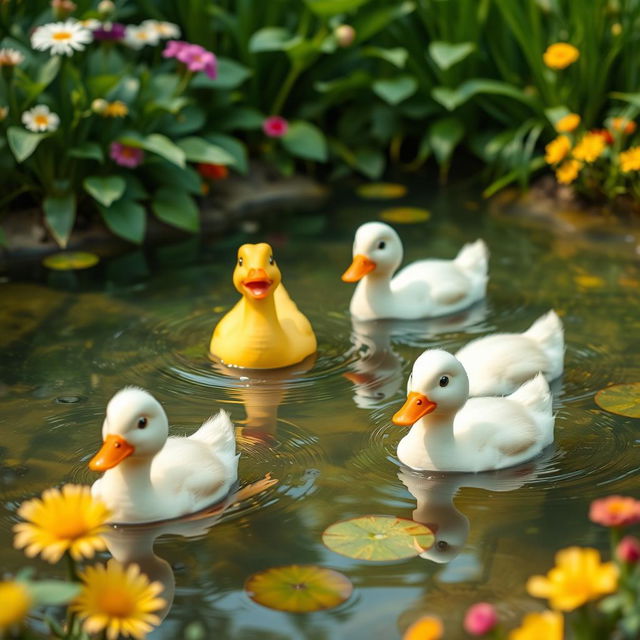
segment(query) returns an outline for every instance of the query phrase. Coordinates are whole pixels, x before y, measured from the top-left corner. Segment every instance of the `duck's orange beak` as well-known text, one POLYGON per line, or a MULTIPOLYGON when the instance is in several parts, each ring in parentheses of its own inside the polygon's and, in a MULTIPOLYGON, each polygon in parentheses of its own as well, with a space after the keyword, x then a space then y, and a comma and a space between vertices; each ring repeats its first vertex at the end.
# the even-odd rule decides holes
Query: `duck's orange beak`
POLYGON ((256 269, 251 269, 246 279, 242 281, 243 287, 248 290, 252 297, 258 299, 263 299, 269 294, 269 290, 273 282, 268 276, 265 270, 261 268, 256 269))
POLYGON ((353 257, 352 263, 347 270, 343 274, 341 279, 345 282, 357 282, 377 267, 376 263, 364 255, 362 254, 358 254, 353 257))
POLYGON ((121 436, 109 434, 105 439, 102 447, 91 460, 88 465, 91 470, 101 472, 113 468, 134 452, 134 447, 121 436))
POLYGON ((416 392, 410 392, 405 403, 397 413, 392 418, 393 423, 400 426, 411 426, 422 417, 432 412, 438 405, 430 400, 424 395, 416 392))

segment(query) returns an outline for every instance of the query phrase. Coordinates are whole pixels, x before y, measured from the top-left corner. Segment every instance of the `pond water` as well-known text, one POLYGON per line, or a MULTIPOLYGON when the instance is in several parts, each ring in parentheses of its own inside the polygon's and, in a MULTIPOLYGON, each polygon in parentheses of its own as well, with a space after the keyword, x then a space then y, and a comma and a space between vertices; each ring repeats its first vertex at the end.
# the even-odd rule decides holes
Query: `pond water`
MULTIPOLYGON (((126 532, 113 542, 114 553, 134 556, 175 591, 173 605, 151 638, 180 639, 187 625, 199 620, 210 638, 233 639, 393 640, 418 616, 428 613, 443 617, 449 639, 461 638, 460 617, 469 605, 480 600, 494 602, 509 625, 540 604, 526 595, 524 584, 531 573, 547 572, 557 549, 574 544, 606 547, 606 532, 586 521, 589 501, 611 493, 637 494, 639 432, 637 421, 607 413, 595 406, 593 394, 607 384, 640 380, 638 264, 631 251, 616 244, 580 241, 484 212, 479 198, 460 189, 443 194, 411 188, 404 199, 390 203, 343 195, 315 214, 282 215, 261 221, 257 232, 235 230, 222 237, 196 238, 107 258, 88 272, 55 273, 33 264, 3 278, 0 290, 0 568, 13 572, 28 561, 10 546, 19 502, 65 480, 90 484, 95 478, 86 463, 100 444, 100 428, 108 399, 128 383, 148 388, 163 404, 176 433, 190 433, 219 406, 228 410, 237 426, 241 486, 271 475, 279 482, 234 503, 209 521, 168 526, 128 545, 126 532), (567 346, 565 375, 555 386, 556 444, 527 465, 493 474, 421 477, 401 470, 394 450, 406 429, 392 425, 389 418, 399 408, 412 362, 426 347, 456 349, 472 338, 495 331, 521 331, 551 307, 564 319, 567 346), (433 216, 426 222, 396 226, 405 243, 405 262, 427 256, 452 257, 463 243, 482 236, 491 249, 490 280, 486 302, 454 317, 415 322, 352 324, 347 306, 354 287, 339 280, 350 260, 353 234, 359 224, 378 217, 381 209, 399 204, 427 207, 433 216), (286 371, 248 377, 222 370, 206 357, 213 326, 238 298, 230 280, 238 245, 263 240, 271 242, 289 292, 314 325, 319 342, 318 359, 286 371), (320 536, 335 521, 365 514, 388 514, 427 523, 435 527, 437 544, 420 558, 380 563, 351 560, 324 548, 320 536), (310 614, 290 614, 267 609, 250 600, 242 586, 253 572, 290 563, 317 564, 342 571, 355 584, 352 598, 336 609, 310 614)), ((40 575, 62 575, 64 570, 34 560, 40 575)))

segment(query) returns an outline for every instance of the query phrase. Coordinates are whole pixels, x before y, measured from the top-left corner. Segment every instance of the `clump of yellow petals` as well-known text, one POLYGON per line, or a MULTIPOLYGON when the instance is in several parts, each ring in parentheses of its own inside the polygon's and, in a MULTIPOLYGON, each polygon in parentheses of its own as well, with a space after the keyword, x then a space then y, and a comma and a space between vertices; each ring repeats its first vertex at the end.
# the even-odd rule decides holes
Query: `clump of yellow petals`
POLYGON ((563 117, 558 120, 555 125, 556 131, 560 133, 565 133, 572 132, 579 126, 581 121, 581 117, 577 114, 573 113, 569 113, 563 117))
POLYGON ((640 170, 640 147, 633 147, 619 154, 619 159, 621 171, 624 173, 640 170))
POLYGON ((563 611, 572 611, 589 601, 597 599, 616 590, 618 581, 618 570, 614 563, 601 563, 599 552, 595 549, 589 548, 571 547, 560 551, 556 555, 556 566, 550 570, 546 576, 532 576, 527 583, 527 591, 531 596, 548 599, 552 609, 563 611))
POLYGON ((106 103, 100 113, 103 117, 120 118, 125 117, 129 112, 127 105, 121 101, 117 100, 110 103, 106 103))
POLYGON ((425 616, 419 619, 408 628, 403 636, 403 640, 439 640, 442 638, 444 631, 442 623, 438 618, 431 616, 425 616))
POLYGON ((561 42, 550 45, 543 54, 543 60, 546 66, 553 69, 563 69, 571 65, 579 58, 580 54, 579 50, 574 46, 568 43, 561 42))
POLYGON ((55 564, 67 550, 75 560, 92 557, 95 552, 107 548, 102 534, 107 530, 105 525, 111 514, 106 505, 100 500, 93 498, 89 487, 69 484, 60 489, 54 488, 45 490, 40 499, 36 498, 24 502, 18 509, 19 516, 27 521, 14 526, 15 537, 14 546, 19 549, 24 548, 26 556, 33 557, 41 553, 42 559, 55 564))
POLYGON ((552 165, 561 162, 568 154, 571 148, 571 143, 569 139, 566 135, 560 135, 545 146, 545 160, 547 163, 552 165))
POLYGON ((556 178, 559 183, 564 184, 570 184, 577 178, 583 165, 580 161, 573 159, 567 159, 556 170, 556 178))
POLYGON ((32 604, 32 598, 27 588, 23 583, 16 581, 2 581, 0 584, 0 636, 2 636, 2 632, 19 624, 26 616, 32 604))
POLYGON ((544 611, 539 613, 531 613, 526 615, 523 619, 522 625, 509 633, 509 640, 563 640, 563 629, 564 623, 562 614, 551 611, 544 611))
POLYGON ((606 142, 602 135, 597 133, 587 132, 581 139, 575 147, 572 154, 575 159, 589 163, 594 162, 602 153, 606 147, 606 142))
POLYGON ((610 125, 613 130, 617 132, 623 132, 628 135, 633 134, 637 127, 636 123, 632 120, 622 117, 615 117, 610 120, 610 125))
POLYGON ((81 592, 69 607, 83 620, 83 630, 89 634, 105 633, 108 640, 115 640, 121 636, 125 637, 142 638, 161 622, 160 618, 154 613, 166 606, 166 601, 158 595, 164 590, 160 582, 150 582, 135 563, 125 567, 112 558, 106 565, 97 565, 86 568, 80 575, 83 585, 81 592))

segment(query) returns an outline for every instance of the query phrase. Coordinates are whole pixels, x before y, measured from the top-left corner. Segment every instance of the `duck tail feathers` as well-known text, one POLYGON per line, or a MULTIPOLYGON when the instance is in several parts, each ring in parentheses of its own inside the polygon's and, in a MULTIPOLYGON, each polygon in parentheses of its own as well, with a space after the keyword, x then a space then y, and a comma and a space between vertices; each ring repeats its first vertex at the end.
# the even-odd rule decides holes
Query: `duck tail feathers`
POLYGON ((516 402, 529 410, 533 413, 547 414, 551 415, 552 411, 552 396, 547 381, 542 373, 538 373, 535 377, 521 385, 515 392, 508 396, 512 400, 516 402))
POLYGON ((470 275, 481 276, 486 278, 488 273, 488 266, 489 252, 487 246, 483 240, 479 239, 472 243, 465 244, 459 252, 454 261, 457 266, 464 272, 470 275))
POLYGON ((562 322, 554 310, 550 311, 536 320, 524 334, 526 336, 536 342, 547 356, 551 366, 547 374, 548 379, 552 380, 561 375, 563 369, 565 344, 564 343, 564 334, 562 322))
POLYGON ((235 429, 228 413, 221 409, 217 414, 211 417, 206 421, 202 425, 190 438, 203 443, 215 450, 221 462, 224 466, 228 477, 236 478, 239 454, 236 453, 235 429))

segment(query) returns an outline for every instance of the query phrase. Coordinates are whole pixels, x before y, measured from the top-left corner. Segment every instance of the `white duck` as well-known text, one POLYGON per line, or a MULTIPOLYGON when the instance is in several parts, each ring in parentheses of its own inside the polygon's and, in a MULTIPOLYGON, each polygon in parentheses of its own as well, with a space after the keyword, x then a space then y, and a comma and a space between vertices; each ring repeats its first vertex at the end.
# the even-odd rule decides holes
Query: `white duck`
POLYGON ((488 250, 482 239, 464 246, 454 260, 421 260, 408 265, 392 278, 402 261, 403 247, 399 236, 389 225, 379 222, 369 222, 359 227, 356 233, 353 249, 353 262, 341 278, 346 282, 359 282, 350 303, 351 314, 361 320, 388 318, 415 319, 445 315, 466 308, 486 295, 488 259, 488 250))
POLYGON ((532 458, 553 441, 554 418, 549 387, 541 373, 520 387, 516 392, 506 397, 494 397, 468 398, 469 386, 467 374, 459 361, 450 353, 440 350, 427 350, 415 361, 408 386, 408 397, 404 405, 393 417, 393 423, 403 426, 413 425, 410 431, 399 443, 397 453, 401 462, 416 470, 475 472, 504 468, 518 464, 532 458))
POLYGON ((505 333, 491 335, 474 340, 463 347, 455 355, 466 371, 469 379, 469 395, 474 396, 505 395, 514 391, 523 383, 541 372, 549 382, 560 376, 563 372, 564 356, 564 338, 562 322, 555 312, 551 310, 534 322, 528 330, 523 333, 505 333))
POLYGON ((169 519, 192 513, 211 505, 225 496, 237 478, 238 457, 236 451, 234 428, 227 413, 222 411, 208 420, 190 437, 168 437, 168 419, 160 403, 143 389, 129 387, 121 390, 109 402, 102 430, 103 446, 88 464, 92 470, 106 473, 92 485, 92 493, 105 501, 113 513, 113 521, 123 523, 142 523, 169 519))

